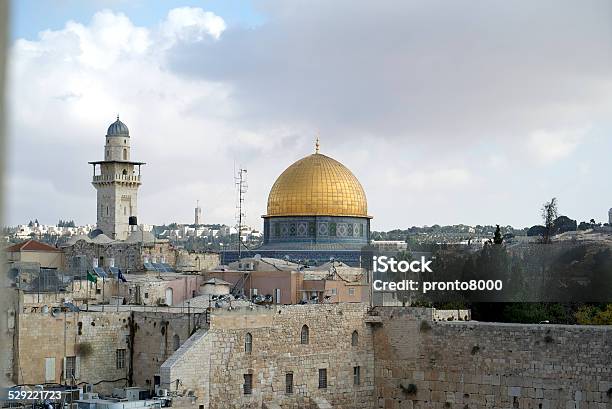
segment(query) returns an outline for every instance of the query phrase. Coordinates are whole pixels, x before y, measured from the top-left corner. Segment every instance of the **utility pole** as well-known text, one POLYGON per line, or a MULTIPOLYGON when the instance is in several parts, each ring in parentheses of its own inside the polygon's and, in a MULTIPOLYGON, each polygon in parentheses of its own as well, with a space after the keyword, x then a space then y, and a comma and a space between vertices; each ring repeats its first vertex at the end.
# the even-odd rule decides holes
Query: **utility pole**
POLYGON ((248 186, 246 178, 247 169, 240 168, 237 173, 235 177, 235 183, 237 187, 238 191, 237 204, 238 213, 237 217, 238 227, 238 232, 237 236, 238 244, 238 259, 241 260, 241 236, 242 220, 244 215, 243 209, 244 195, 246 194, 248 186))

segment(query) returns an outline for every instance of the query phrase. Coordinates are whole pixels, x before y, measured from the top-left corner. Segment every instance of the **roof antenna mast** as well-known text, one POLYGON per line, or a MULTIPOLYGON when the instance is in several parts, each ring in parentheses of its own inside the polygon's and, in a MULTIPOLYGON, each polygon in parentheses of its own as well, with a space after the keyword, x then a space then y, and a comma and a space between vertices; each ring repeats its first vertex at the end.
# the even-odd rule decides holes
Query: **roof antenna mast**
POLYGON ((235 184, 237 188, 237 204, 236 206, 238 211, 237 218, 237 223, 238 259, 239 261, 241 258, 241 237, 242 221, 245 214, 243 208, 244 201, 244 197, 247 191, 248 187, 246 176, 247 176, 247 170, 241 167, 235 175, 235 184))

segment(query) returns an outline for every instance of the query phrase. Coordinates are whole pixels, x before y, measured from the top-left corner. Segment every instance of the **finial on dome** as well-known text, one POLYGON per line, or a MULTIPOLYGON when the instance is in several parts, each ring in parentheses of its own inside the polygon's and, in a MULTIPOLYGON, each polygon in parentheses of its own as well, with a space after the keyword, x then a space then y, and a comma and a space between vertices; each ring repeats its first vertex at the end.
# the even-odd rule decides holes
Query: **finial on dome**
POLYGON ((119 114, 117 114, 117 121, 119 121, 119 114))
POLYGON ((320 145, 319 140, 319 136, 317 135, 315 146, 315 154, 318 154, 319 153, 320 145))

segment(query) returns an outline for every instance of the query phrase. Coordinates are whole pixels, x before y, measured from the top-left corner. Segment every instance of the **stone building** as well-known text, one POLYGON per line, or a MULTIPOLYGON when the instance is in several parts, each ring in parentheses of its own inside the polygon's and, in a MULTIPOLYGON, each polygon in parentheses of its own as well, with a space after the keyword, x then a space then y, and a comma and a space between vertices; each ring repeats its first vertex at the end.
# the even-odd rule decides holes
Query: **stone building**
POLYGON ((22 263, 37 263, 41 268, 62 269, 64 262, 64 258, 61 249, 31 239, 6 248, 6 259, 9 264, 22 263))
POLYGON ((130 218, 134 218, 132 224, 136 225, 137 209, 137 195, 141 182, 140 166, 145 163, 130 161, 130 137, 128 127, 118 119, 108 127, 103 161, 88 162, 93 166, 93 178, 92 183, 97 191, 97 228, 111 239, 126 240, 130 232, 130 218), (95 173, 98 168, 100 173, 95 173))
POLYGON ((251 311, 247 308, 239 311, 214 310, 211 315, 209 328, 199 330, 161 366, 161 387, 180 394, 193 393, 204 408, 261 408, 263 403, 277 403, 283 408, 312 406, 315 399, 331 403, 333 407, 360 408, 372 408, 375 402, 374 365, 374 350, 372 342, 372 328, 364 319, 368 307, 362 304, 338 304, 334 305, 296 305, 251 311))
POLYGON ((195 407, 203 409, 262 408, 343 408, 347 409, 464 408, 609 408, 612 404, 612 326, 585 326, 484 323, 465 320, 466 312, 403 307, 377 307, 373 309, 362 303, 338 303, 245 308, 159 312, 149 308, 131 306, 111 312, 94 311, 35 313, 18 312, 11 327, 14 335, 14 383, 38 384, 46 382, 96 383, 95 391, 108 394, 113 387, 132 385, 154 390, 166 389, 173 400, 173 407, 195 407))
POLYGON ((98 236, 91 238, 87 236, 76 236, 63 247, 66 263, 65 269, 76 274, 92 267, 96 262, 99 267, 104 268, 114 266, 125 272, 141 272, 146 270, 144 263, 162 263, 169 264, 175 271, 197 273, 211 269, 219 264, 219 253, 191 252, 173 246, 167 239, 157 239, 149 232, 136 231, 130 234, 127 240, 122 241, 116 240, 100 240, 98 236))
POLYGON ((306 302, 324 302, 328 303, 347 302, 367 302, 369 298, 369 286, 367 282, 367 277, 363 269, 349 266, 340 262, 328 262, 316 267, 305 267, 289 261, 270 258, 259 257, 255 258, 244 258, 225 267, 210 270, 205 276, 221 279, 231 283, 234 294, 242 294, 250 299, 258 295, 270 297, 272 302, 278 304, 294 304, 306 302))

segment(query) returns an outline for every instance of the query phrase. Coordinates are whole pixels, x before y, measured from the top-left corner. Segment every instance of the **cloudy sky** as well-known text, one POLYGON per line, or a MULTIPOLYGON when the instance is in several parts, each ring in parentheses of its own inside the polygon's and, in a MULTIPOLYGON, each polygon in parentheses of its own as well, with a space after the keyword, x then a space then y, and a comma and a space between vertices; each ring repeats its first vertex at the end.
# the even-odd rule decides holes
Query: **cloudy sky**
POLYGON ((206 222, 233 224, 235 213, 234 167, 248 168, 247 219, 254 226, 260 226, 269 190, 277 176, 294 161, 313 152, 316 132, 320 134, 322 152, 346 164, 364 185, 375 230, 434 224, 509 224, 522 227, 538 223, 541 204, 556 195, 562 213, 579 220, 604 220, 612 200, 612 2, 593 0, 588 7, 576 1, 354 1, 227 1, 55 0, 39 1, 13 1, 9 86, 8 222, 13 225, 37 218, 46 224, 73 218, 78 224, 95 223, 96 211, 89 161, 102 159, 105 130, 118 113, 130 129, 133 159, 147 162, 139 198, 140 223, 192 222, 195 200, 200 200, 206 222))

